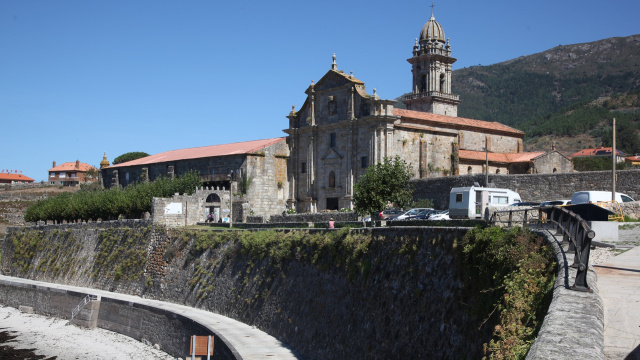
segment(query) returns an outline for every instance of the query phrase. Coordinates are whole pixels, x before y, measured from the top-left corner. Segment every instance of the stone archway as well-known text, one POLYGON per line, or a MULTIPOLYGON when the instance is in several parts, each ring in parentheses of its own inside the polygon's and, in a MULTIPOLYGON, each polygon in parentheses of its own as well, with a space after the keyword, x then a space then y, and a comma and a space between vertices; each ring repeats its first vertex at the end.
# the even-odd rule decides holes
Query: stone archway
POLYGON ((207 197, 204 204, 205 208, 205 212, 207 215, 212 214, 212 221, 218 223, 221 215, 220 211, 221 205, 221 200, 219 195, 215 193, 210 193, 207 197))

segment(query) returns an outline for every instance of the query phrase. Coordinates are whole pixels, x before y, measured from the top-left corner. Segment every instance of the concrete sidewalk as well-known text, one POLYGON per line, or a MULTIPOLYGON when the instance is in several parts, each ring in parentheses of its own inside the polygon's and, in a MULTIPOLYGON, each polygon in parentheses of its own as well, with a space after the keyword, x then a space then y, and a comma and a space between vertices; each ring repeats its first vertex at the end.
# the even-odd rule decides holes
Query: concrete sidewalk
POLYGON ((172 303, 148 299, 130 295, 100 290, 37 281, 0 275, 0 282, 26 284, 98 295, 104 298, 116 299, 162 309, 178 314, 191 319, 224 337, 225 341, 239 359, 297 359, 293 352, 281 342, 272 336, 258 329, 227 317, 210 312, 172 303))
POLYGON ((610 360, 624 359, 629 360, 640 360, 640 245, 630 250, 609 260, 603 264, 594 266, 597 274, 597 280, 599 292, 604 304, 604 327, 605 359, 610 360))

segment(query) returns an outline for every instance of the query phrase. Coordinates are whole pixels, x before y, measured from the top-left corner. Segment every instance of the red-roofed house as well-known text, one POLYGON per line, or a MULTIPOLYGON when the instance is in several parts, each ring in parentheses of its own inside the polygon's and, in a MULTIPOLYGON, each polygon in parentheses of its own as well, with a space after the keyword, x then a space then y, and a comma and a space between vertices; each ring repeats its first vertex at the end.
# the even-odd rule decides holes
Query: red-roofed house
POLYGON ((105 167, 101 170, 104 186, 108 188, 115 185, 124 186, 137 182, 148 180, 152 181, 161 176, 179 176, 191 170, 198 171, 205 187, 231 189, 234 194, 243 192, 242 187, 243 179, 250 184, 243 195, 243 201, 248 203, 250 210, 256 215, 280 214, 285 210, 288 148, 284 137, 275 138, 209 146, 172 150, 130 161, 105 167))
POLYGON ((300 212, 313 212, 346 208, 353 208, 354 185, 369 165, 376 164, 387 158, 400 157, 412 165, 415 178, 484 172, 485 148, 490 152, 489 172, 495 174, 562 171, 569 160, 557 152, 547 153, 523 153, 524 132, 499 123, 457 117, 457 107, 460 102, 458 95, 453 94, 451 86, 452 64, 457 60, 451 56, 451 47, 441 25, 432 16, 424 26, 413 48, 412 57, 407 60, 411 65, 412 87, 400 105, 393 100, 381 100, 374 88, 372 94, 367 93, 363 82, 339 69, 334 55, 330 70, 316 83, 312 82, 305 91, 307 98, 298 111, 292 110, 288 117, 290 126, 285 131, 289 136, 290 155, 289 168, 289 192, 288 205, 300 212), (561 164, 542 164, 555 159, 561 164))
POLYGON ((0 172, 0 184, 16 184, 33 183, 34 179, 31 178, 26 176, 19 173, 10 173, 0 172))
POLYGON ((640 166, 640 155, 637 155, 637 154, 633 156, 629 156, 625 158, 625 162, 626 162, 633 166, 640 166))
MULTIPOLYGON (((583 157, 605 157, 612 158, 613 147, 595 147, 597 148, 584 149, 573 154, 570 158, 583 157)), ((619 163, 624 162, 627 155, 619 150, 616 150, 617 157, 615 162, 619 163)))
POLYGON ((48 170, 49 177, 48 177, 50 185, 72 186, 76 186, 82 183, 94 182, 98 180, 97 177, 93 177, 87 176, 87 172, 92 169, 96 171, 97 175, 97 169, 89 164, 79 162, 79 159, 74 162, 68 162, 58 165, 53 160, 53 167, 48 170))

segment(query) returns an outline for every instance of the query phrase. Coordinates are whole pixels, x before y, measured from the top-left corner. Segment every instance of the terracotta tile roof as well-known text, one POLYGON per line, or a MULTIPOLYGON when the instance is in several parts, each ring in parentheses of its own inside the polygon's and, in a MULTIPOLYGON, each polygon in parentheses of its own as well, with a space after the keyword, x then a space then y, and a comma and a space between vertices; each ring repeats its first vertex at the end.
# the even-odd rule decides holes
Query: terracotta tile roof
POLYGON ((109 166, 108 168, 122 167, 126 166, 143 165, 159 163, 172 161, 210 157, 245 154, 251 153, 281 141, 286 141, 284 137, 275 138, 242 142, 183 149, 173 150, 168 151, 123 163, 109 166))
MULTIPOLYGON (((571 157, 592 156, 596 156, 611 155, 612 151, 612 147, 596 147, 598 148, 584 149, 573 154, 571 157)), ((620 156, 624 156, 627 154, 625 154, 619 150, 616 150, 616 153, 620 156)))
MULTIPOLYGON (((537 157, 541 155, 545 154, 545 152, 533 152, 511 153, 498 153, 488 152, 489 162, 509 163, 513 163, 528 162, 537 157)), ((459 158, 469 160, 479 160, 486 161, 486 155, 484 151, 459 150, 459 158)))
POLYGON ((634 156, 630 156, 625 158, 626 161, 640 162, 640 155, 636 155, 634 156))
POLYGON ((79 167, 77 169, 76 166, 76 162, 66 162, 64 163, 56 166, 48 170, 50 172, 59 172, 74 171, 85 172, 94 167, 88 164, 84 163, 79 163, 79 167))
POLYGON ((27 182, 32 182, 35 180, 31 178, 21 174, 9 173, 0 173, 0 180, 22 181, 27 182))
POLYGON ((394 108, 393 114, 401 117, 428 121, 442 125, 454 127, 471 127, 510 133, 524 136, 524 132, 518 130, 497 122, 490 122, 479 120, 448 116, 410 110, 394 108))

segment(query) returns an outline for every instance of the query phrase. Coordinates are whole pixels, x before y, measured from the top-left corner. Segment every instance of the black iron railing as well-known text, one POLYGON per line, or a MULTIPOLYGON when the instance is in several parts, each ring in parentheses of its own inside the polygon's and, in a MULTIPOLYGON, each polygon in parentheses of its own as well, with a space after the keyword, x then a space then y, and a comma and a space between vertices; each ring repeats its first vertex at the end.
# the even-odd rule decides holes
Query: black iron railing
POLYGON ((506 223, 507 227, 511 227, 515 223, 520 224, 524 227, 535 227, 550 230, 556 230, 556 235, 563 235, 563 242, 569 244, 569 252, 575 252, 574 261, 571 267, 576 268, 577 272, 572 290, 587 292, 592 292, 587 283, 587 275, 591 243, 596 233, 590 227, 587 222, 578 215, 564 207, 558 206, 551 206, 547 207, 533 207, 525 209, 518 209, 497 211, 492 214, 490 221, 492 225, 499 223, 506 223), (508 219, 504 220, 500 219, 500 214, 508 214, 508 219), (523 213, 523 216, 516 215, 514 220, 514 214, 523 213), (530 216, 535 212, 538 216, 530 216))

